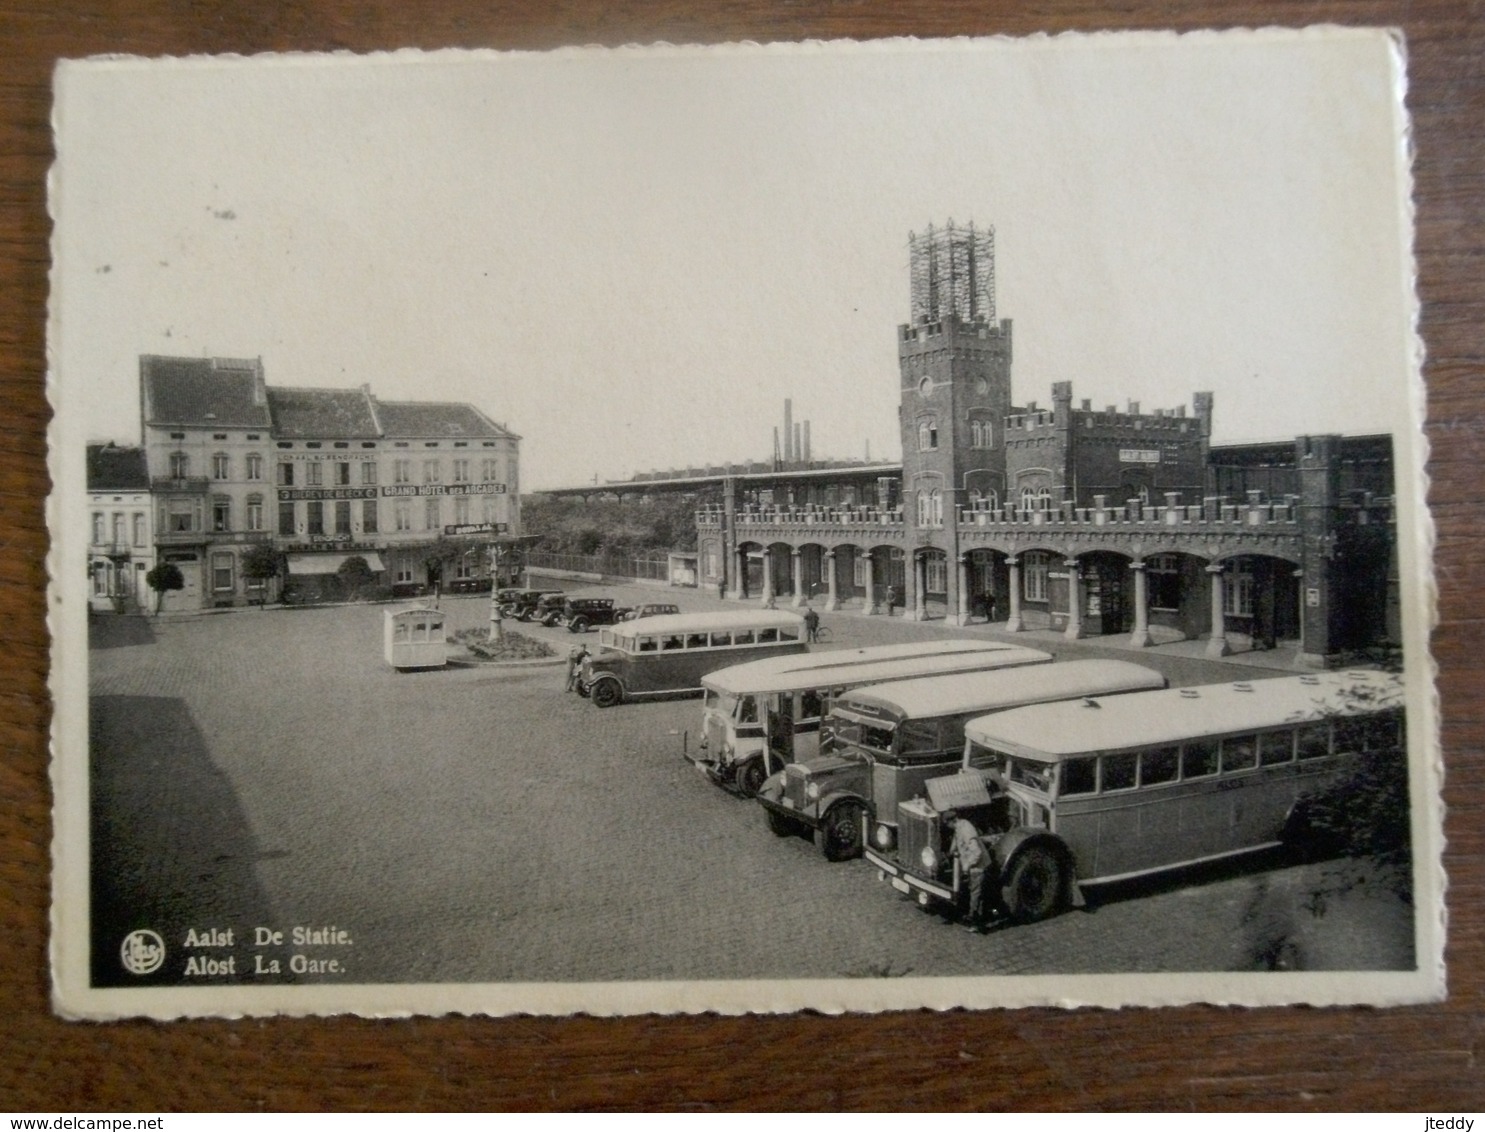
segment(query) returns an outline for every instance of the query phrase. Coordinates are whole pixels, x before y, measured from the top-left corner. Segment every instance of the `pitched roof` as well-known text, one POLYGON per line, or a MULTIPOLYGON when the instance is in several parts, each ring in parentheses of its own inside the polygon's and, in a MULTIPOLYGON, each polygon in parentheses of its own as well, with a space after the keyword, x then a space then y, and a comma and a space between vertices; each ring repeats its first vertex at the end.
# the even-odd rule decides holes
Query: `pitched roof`
POLYGON ((207 426, 270 427, 268 407, 262 396, 262 366, 255 360, 169 357, 143 354, 140 360, 144 416, 147 423, 207 426))
POLYGON ((385 436, 474 438, 515 437, 470 404, 449 402, 384 401, 377 399, 376 410, 385 436))
POLYGON ((88 445, 86 452, 86 477, 88 491, 127 491, 148 490, 150 485, 144 449, 136 447, 119 447, 110 443, 105 445, 88 445))
POLYGON ((364 389, 316 389, 281 387, 269 387, 267 392, 275 436, 286 439, 315 438, 375 438, 381 435, 369 393, 364 389))

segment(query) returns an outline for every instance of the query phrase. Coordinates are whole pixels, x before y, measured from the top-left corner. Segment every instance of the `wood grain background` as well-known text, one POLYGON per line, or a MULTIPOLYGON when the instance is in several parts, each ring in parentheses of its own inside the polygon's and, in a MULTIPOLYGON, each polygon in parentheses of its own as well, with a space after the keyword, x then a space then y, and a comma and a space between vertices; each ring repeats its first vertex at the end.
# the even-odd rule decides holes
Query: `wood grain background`
POLYGON ((0 837, 0 1109, 58 1111, 593 1108, 1236 1108, 1477 1110, 1485 1106, 1485 1069, 1475 1055, 1484 1027, 1482 849, 1481 600, 1485 598, 1482 523, 1485 291, 1485 3, 1050 3, 686 0, 626 6, 595 0, 553 2, 288 0, 0 0, 0 584, 0 837), (46 743, 45 494, 44 322, 50 230, 43 189, 51 159, 49 82, 54 59, 108 52, 158 54, 472 46, 542 49, 568 44, 1015 34, 1074 29, 1318 24, 1399 24, 1409 39, 1420 270, 1441 623, 1434 639, 1443 702, 1450 910, 1448 1003, 1396 1010, 1224 1009, 896 1014, 877 1017, 331 1020, 63 1024, 49 1013, 47 964, 50 809, 46 743))

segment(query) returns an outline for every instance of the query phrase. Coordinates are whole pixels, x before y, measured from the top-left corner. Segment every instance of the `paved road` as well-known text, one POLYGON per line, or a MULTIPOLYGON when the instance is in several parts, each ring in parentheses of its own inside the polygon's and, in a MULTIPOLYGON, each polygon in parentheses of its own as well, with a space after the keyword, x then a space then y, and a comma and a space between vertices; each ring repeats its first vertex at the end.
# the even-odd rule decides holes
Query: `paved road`
MULTIPOLYGON (((96 982, 129 982, 115 959, 124 932, 146 926, 170 941, 232 929, 231 948, 176 949, 156 978, 175 982, 191 955, 235 959, 223 981, 389 981, 711 979, 1253 969, 1276 965, 1334 968, 1411 966, 1411 909, 1363 863, 1343 861, 1295 867, 1252 861, 1161 886, 1126 887, 1095 908, 981 937, 922 913, 891 891, 863 861, 832 866, 806 841, 769 836, 760 808, 719 791, 678 757, 682 731, 696 732, 701 708, 695 699, 625 705, 607 712, 562 691, 561 667, 394 674, 380 660, 383 607, 349 606, 156 619, 108 619, 95 629, 92 660, 96 982), (350 943, 292 946, 293 928, 346 933, 350 943), (250 946, 256 928, 285 933, 282 945, 250 946), (336 961, 339 969, 291 970, 296 963, 336 961)), ((826 616, 841 647, 945 634, 944 627, 840 614, 826 616)), ((1275 673, 1153 651, 1142 655, 1179 685, 1275 673)), ((444 599, 453 627, 484 625, 488 606, 483 598, 444 599)), ((563 630, 518 627, 565 650, 575 639, 563 630)), ((1038 640, 1063 655, 1099 655, 1098 646, 1038 640)), ((716 600, 686 593, 682 607, 717 608, 716 600)), ((657 591, 606 586, 623 599, 657 591)))

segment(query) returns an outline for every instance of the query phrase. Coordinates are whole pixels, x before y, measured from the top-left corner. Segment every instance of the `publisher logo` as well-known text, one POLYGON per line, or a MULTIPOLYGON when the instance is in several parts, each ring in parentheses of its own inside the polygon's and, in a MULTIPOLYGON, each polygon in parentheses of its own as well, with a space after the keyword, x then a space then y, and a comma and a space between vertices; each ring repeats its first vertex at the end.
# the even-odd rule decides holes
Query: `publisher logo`
POLYGON ((144 976, 156 971, 163 964, 165 956, 165 945, 159 934, 147 929, 141 929, 132 932, 124 939, 121 948, 121 961, 125 970, 136 976, 144 976))

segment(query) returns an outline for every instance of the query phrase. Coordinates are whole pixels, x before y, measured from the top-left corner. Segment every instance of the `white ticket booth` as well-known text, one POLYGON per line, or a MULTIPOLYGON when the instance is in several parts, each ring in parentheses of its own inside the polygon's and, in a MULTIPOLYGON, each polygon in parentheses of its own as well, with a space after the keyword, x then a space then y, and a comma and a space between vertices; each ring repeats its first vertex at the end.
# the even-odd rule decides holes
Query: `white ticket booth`
POLYGON ((447 666, 448 649, 445 638, 445 615, 439 609, 418 607, 409 609, 389 610, 384 615, 384 648, 386 662, 396 669, 422 669, 447 666))

